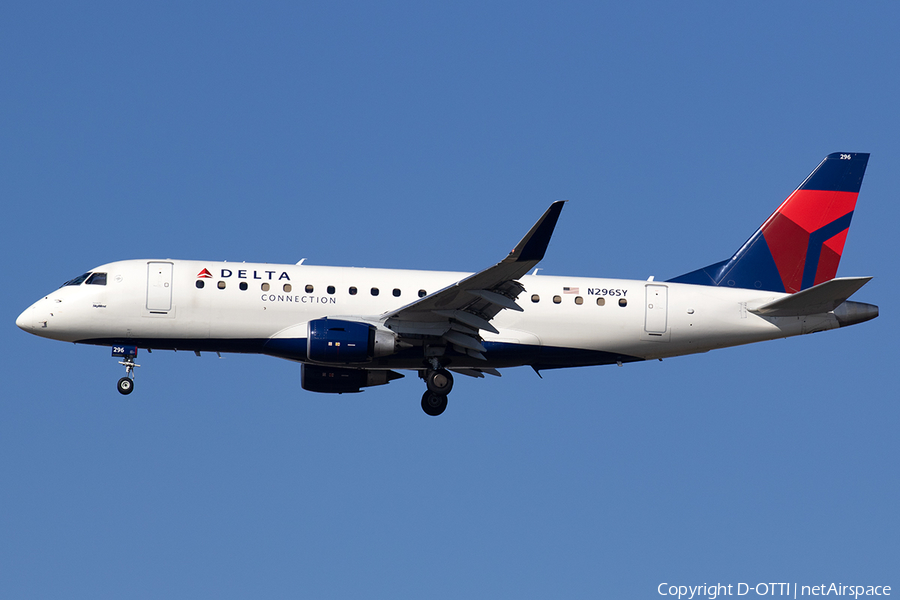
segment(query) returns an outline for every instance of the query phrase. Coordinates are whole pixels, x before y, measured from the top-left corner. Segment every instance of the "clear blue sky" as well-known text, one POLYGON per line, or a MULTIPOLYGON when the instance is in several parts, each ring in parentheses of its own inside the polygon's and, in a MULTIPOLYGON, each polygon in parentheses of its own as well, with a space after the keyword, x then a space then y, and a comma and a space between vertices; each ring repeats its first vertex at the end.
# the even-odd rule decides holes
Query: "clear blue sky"
POLYGON ((900 9, 894 3, 435 3, 49 3, 9 5, 0 21, 0 244, 7 262, 0 342, 0 595, 11 598, 656 598, 659 583, 836 582, 900 587, 898 328, 898 212, 900 9), (848 329, 659 362, 547 372, 541 380, 527 367, 481 381, 459 378, 444 416, 428 419, 418 407, 423 385, 413 376, 357 395, 330 396, 301 391, 297 364, 263 357, 160 352, 140 355, 136 394, 123 399, 114 388, 123 371, 105 348, 73 346, 29 336, 13 325, 20 311, 64 281, 104 262, 129 258, 186 258, 475 271, 500 260, 553 200, 569 199, 542 267, 545 274, 665 279, 728 257, 828 153, 838 151, 872 153, 839 275, 876 276, 854 299, 881 305, 880 319, 848 329))

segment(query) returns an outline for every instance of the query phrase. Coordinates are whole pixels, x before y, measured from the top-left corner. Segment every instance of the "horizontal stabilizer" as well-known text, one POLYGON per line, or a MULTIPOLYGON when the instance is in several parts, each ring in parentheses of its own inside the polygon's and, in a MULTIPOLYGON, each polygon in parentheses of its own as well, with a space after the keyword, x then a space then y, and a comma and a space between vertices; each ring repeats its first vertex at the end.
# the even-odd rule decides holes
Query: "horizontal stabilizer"
POLYGON ((764 316, 779 317, 797 316, 826 313, 834 310, 873 278, 860 276, 859 278, 836 278, 791 295, 761 305, 757 307, 747 306, 750 312, 764 316))

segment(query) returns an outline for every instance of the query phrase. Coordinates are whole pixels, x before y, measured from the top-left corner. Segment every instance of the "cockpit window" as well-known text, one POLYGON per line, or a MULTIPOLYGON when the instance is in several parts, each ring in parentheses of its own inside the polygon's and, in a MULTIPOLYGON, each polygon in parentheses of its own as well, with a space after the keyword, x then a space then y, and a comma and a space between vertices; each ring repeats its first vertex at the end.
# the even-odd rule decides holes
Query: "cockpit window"
POLYGON ((91 285, 106 285, 107 281, 107 273, 94 272, 86 281, 86 284, 91 285))
POLYGON ((64 283, 62 287, 69 286, 77 286, 82 284, 92 273, 88 272, 64 283))

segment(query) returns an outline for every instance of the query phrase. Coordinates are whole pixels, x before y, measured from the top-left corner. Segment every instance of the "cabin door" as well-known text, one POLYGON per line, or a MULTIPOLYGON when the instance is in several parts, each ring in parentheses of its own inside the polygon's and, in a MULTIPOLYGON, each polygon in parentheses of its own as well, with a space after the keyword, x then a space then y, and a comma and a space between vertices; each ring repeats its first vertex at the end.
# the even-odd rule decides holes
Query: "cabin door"
POLYGON ((667 310, 668 290, 667 286, 661 285, 646 285, 645 300, 645 331, 647 335, 663 337, 667 330, 667 310))
POLYGON ((152 312, 157 313, 166 313, 172 309, 172 285, 173 263, 167 262, 148 262, 147 299, 147 309, 152 312))

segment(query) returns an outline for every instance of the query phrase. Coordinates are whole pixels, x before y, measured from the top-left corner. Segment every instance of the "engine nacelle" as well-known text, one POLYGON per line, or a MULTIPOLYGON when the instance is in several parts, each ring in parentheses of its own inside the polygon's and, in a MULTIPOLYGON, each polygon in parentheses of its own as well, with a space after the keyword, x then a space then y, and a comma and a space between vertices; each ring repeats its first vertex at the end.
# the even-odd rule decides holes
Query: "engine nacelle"
POLYGON ((376 357, 394 354, 396 338, 392 332, 380 330, 372 325, 360 322, 324 318, 310 321, 308 325, 307 348, 307 356, 310 361, 329 364, 342 364, 365 363, 376 357))
POLYGON ((328 367, 309 364, 301 364, 301 388, 310 391, 324 393, 355 393, 360 392, 361 388, 387 384, 394 379, 403 378, 402 374, 391 371, 356 369, 335 367, 328 367))

